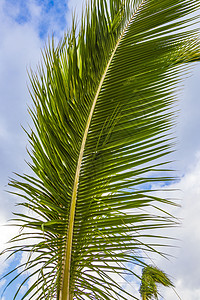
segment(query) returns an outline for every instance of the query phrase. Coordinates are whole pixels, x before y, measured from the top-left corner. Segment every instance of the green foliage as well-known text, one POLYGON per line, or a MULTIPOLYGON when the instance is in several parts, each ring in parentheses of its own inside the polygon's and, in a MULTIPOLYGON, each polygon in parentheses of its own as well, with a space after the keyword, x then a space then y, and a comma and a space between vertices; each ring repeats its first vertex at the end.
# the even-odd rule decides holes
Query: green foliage
POLYGON ((154 298, 154 299, 158 299, 158 295, 157 284, 160 284, 166 287, 174 286, 173 285, 173 284, 165 273, 159 269, 155 267, 151 266, 147 266, 143 268, 141 282, 140 290, 140 294, 142 298, 142 300, 150 300, 154 298))
POLYGON ((60 300, 83 299, 119 299, 135 298, 114 280, 113 273, 126 278, 127 274, 137 276, 133 271, 133 265, 138 264, 143 265, 144 251, 154 252, 159 250, 148 240, 154 236, 158 239, 157 244, 162 245, 163 236, 159 236, 157 229, 170 227, 176 225, 176 220, 166 212, 168 206, 176 203, 151 194, 150 187, 152 183, 162 183, 173 180, 166 165, 168 160, 165 156, 173 151, 173 142, 171 131, 175 121, 176 90, 184 72, 188 70, 189 62, 199 60, 199 44, 197 30, 187 27, 198 20, 194 12, 199 9, 200 1, 196 0, 91 0, 78 26, 73 22, 72 29, 56 47, 53 40, 43 51, 43 61, 36 73, 31 72, 30 77, 33 107, 29 110, 35 126, 27 133, 31 147, 29 151, 31 161, 29 165, 35 175, 20 175, 9 183, 23 200, 19 205, 30 212, 14 214, 24 230, 12 240, 13 245, 4 252, 12 254, 23 251, 30 254, 27 264, 18 267, 19 271, 17 277, 28 271, 28 275, 17 291, 16 296, 27 280, 35 276, 32 285, 21 299, 55 299, 60 300))

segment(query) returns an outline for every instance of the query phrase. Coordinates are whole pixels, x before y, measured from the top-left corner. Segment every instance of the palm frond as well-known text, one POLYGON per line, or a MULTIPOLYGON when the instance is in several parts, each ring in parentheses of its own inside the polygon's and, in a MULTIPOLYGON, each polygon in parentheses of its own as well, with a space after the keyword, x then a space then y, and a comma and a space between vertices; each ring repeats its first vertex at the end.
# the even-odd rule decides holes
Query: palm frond
MULTIPOLYGON (((79 31, 74 20, 71 32, 55 47, 53 38, 43 52, 43 62, 38 69, 37 73, 31 72, 30 77, 33 106, 30 111, 35 127, 27 133, 31 147, 29 154, 32 161, 29 165, 36 176, 20 175, 9 183, 25 201, 19 204, 34 214, 18 214, 18 220, 26 231, 11 241, 18 244, 7 249, 8 252, 26 251, 31 254, 24 272, 28 270, 30 275, 24 282, 37 274, 37 278, 22 299, 54 299, 61 300, 84 299, 119 299, 136 298, 126 291, 114 280, 113 273, 126 278, 125 271, 133 276, 137 276, 132 269, 133 265, 143 263, 143 251, 160 251, 149 242, 145 243, 144 238, 150 236, 148 230, 171 227, 177 222, 166 211, 159 209, 161 204, 172 205, 176 203, 152 195, 150 187, 152 183, 174 180, 166 165, 168 161, 165 156, 173 151, 173 139, 171 132, 175 119, 176 89, 181 81, 183 73, 188 71, 189 63, 200 59, 197 31, 189 26, 198 21, 195 12, 199 9, 200 1, 176 0, 91 0, 82 17, 79 31), (158 208, 154 213, 143 208, 158 208), (35 239, 34 246, 30 237, 35 239)), ((159 238, 159 234, 152 235, 159 238)))
POLYGON ((140 294, 142 298, 142 300, 150 300, 154 298, 154 299, 158 299, 158 295, 157 284, 160 284, 166 287, 171 287, 175 286, 173 284, 166 274, 161 270, 156 267, 152 266, 146 266, 143 268, 142 275, 140 289, 140 294))

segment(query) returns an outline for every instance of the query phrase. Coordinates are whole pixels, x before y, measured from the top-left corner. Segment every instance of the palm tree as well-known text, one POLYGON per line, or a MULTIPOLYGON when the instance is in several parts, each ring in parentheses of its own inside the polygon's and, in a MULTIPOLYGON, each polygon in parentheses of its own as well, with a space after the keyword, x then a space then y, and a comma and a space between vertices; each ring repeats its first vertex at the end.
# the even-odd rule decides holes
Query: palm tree
POLYGON ((190 25, 198 20, 195 13, 199 8, 200 0, 91 0, 78 24, 73 20, 72 29, 56 47, 53 38, 43 50, 43 62, 36 73, 30 71, 31 93, 33 106, 29 111, 34 123, 34 127, 27 132, 31 148, 29 152, 31 160, 29 165, 35 175, 19 175, 9 183, 23 200, 19 205, 30 212, 17 212, 17 222, 24 230, 12 240, 12 244, 5 252, 11 255, 23 251, 30 254, 26 263, 19 266, 15 279, 28 272, 16 292, 15 298, 22 287, 29 279, 34 278, 21 299, 54 299, 61 300, 84 299, 136 299, 114 279, 113 273, 127 279, 127 273, 132 276, 138 276, 134 271, 135 264, 144 265, 143 259, 144 251, 159 252, 157 247, 150 243, 150 236, 158 239, 157 244, 162 245, 163 236, 156 231, 152 233, 154 229, 166 228, 176 225, 176 220, 167 213, 168 206, 177 204, 152 194, 151 184, 174 180, 167 167, 168 159, 166 155, 173 151, 172 129, 176 115, 175 108, 176 102, 175 91, 191 62, 199 60, 199 45, 197 33, 190 25))
POLYGON ((150 300, 154 298, 154 299, 158 299, 158 295, 157 284, 160 284, 166 287, 172 287, 174 286, 166 274, 161 270, 156 267, 152 266, 146 266, 143 268, 142 275, 140 289, 140 294, 142 298, 142 300, 150 300))

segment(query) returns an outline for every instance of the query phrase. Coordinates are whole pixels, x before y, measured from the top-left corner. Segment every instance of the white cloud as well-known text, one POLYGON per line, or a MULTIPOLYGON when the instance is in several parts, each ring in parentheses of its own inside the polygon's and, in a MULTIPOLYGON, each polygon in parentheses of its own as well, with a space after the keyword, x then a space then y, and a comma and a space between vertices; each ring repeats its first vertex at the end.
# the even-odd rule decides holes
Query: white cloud
MULTIPOLYGON (((20 25, 13 21, 13 19, 3 13, 4 0, 0 5, 0 33, 1 37, 0 52, 0 100, 1 104, 0 121, 0 138, 2 155, 1 156, 2 164, 7 163, 7 169, 10 165, 10 171, 16 170, 16 164, 13 165, 14 160, 19 169, 23 163, 21 153, 25 154, 25 135, 19 124, 26 125, 25 121, 28 117, 27 108, 27 103, 30 103, 30 97, 27 90, 27 84, 28 78, 26 69, 30 67, 30 65, 34 66, 39 59, 40 55, 40 48, 42 44, 37 32, 35 32, 34 28, 28 24, 20 25)), ((11 174, 7 173, 7 177, 11 174)))
MULTIPOLYGON (((175 247, 162 247, 160 250, 168 254, 169 260, 165 259, 162 257, 154 254, 150 255, 151 258, 158 267, 169 275, 175 285, 175 289, 171 288, 165 288, 159 287, 160 294, 164 297, 160 299, 179 300, 177 299, 186 300, 200 300, 200 294, 199 282, 200 274, 200 261, 199 257, 200 249, 200 184, 199 186, 200 178, 200 152, 197 152, 194 160, 193 158, 194 163, 178 183, 163 187, 163 190, 155 195, 166 198, 171 194, 171 197, 178 199, 182 199, 181 203, 182 207, 180 208, 171 207, 170 210, 168 206, 168 212, 175 216, 181 221, 182 225, 172 229, 158 230, 157 233, 161 235, 167 235, 176 238, 177 241, 170 241, 169 244, 175 247), (175 190, 172 193, 166 190, 166 188, 175 190)), ((130 283, 124 286, 126 289, 131 292, 138 298, 139 285, 134 280, 131 287, 130 283)), ((148 263, 153 264, 150 260, 148 263)))
POLYGON ((200 298, 200 288, 198 287, 194 289, 189 289, 186 287, 185 286, 183 281, 179 280, 176 285, 176 291, 172 290, 174 289, 165 289, 164 292, 164 299, 169 300, 167 299, 174 300, 180 299, 183 300, 199 300, 200 298), (177 290, 178 292, 178 297, 176 292, 177 290))
MULTIPOLYGON (((200 290, 199 286, 200 270, 200 262, 199 258, 200 248, 200 206, 200 153, 197 152, 195 164, 190 169, 182 178, 179 183, 173 185, 169 188, 180 189, 183 200, 182 201, 182 208, 176 210, 176 216, 182 219, 182 224, 181 228, 172 229, 174 237, 178 238, 179 242, 175 243, 180 247, 176 249, 172 248, 168 253, 175 257, 170 259, 169 261, 162 259, 157 259, 156 264, 164 271, 171 276, 176 286, 176 291, 182 300, 188 300, 192 299, 196 300, 200 299, 200 290)), ((171 289, 164 289, 163 292, 164 299, 176 300, 178 299, 176 293, 171 289)), ((180 192, 177 191, 178 198, 180 198, 180 192)), ((170 236, 173 234, 170 231, 170 236)))
MULTIPOLYGON (((27 103, 31 102, 27 90, 27 82, 28 78, 26 68, 30 68, 30 65, 34 66, 39 59, 42 42, 37 32, 31 24, 19 24, 15 22, 13 18, 18 12, 18 8, 9 8, 10 15, 5 13, 4 9, 5 1, 0 1, 0 33, 1 37, 0 50, 0 101, 1 105, 0 118, 0 141, 1 149, 0 163, 1 167, 0 174, 0 246, 0 252, 7 247, 6 243, 14 236, 17 235, 19 228, 15 226, 11 227, 5 225, 11 216, 11 213, 14 209, 14 203, 16 199, 4 191, 7 187, 8 178, 13 171, 22 172, 27 168, 23 160, 26 156, 25 147, 27 138, 20 126, 21 122, 25 127, 28 115, 27 110, 27 103)), ((1 274, 9 267, 11 260, 4 262, 5 256, 0 256, 1 274)))
MULTIPOLYGON (((0 214, 0 253, 7 247, 9 246, 7 243, 10 239, 17 235, 18 233, 19 228, 15 226, 8 226, 7 221, 5 216, 2 211, 0 214)), ((5 255, 1 255, 3 256, 0 256, 0 263, 1 267, 0 271, 0 275, 2 275, 9 266, 9 265, 12 261, 14 258, 14 256, 8 260, 5 261, 6 256, 5 255)), ((0 282, 0 287, 5 284, 5 280, 4 280, 0 282)))
POLYGON ((27 6, 28 4, 29 10, 31 13, 31 20, 32 24, 37 24, 36 19, 42 18, 41 17, 42 9, 40 5, 39 5, 34 1, 28 1, 27 6))

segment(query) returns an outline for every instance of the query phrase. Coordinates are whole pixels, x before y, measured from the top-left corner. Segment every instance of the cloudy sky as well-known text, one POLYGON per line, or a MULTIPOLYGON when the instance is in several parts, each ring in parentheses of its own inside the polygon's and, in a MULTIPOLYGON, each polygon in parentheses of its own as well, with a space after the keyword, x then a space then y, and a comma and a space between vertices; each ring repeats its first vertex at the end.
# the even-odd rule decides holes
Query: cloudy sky
MULTIPOLYGON (((6 241, 16 233, 16 228, 12 228, 3 226, 12 215, 16 198, 6 193, 8 178, 13 176, 12 172, 24 173, 27 169, 24 159, 27 159, 26 149, 27 143, 27 138, 20 125, 26 128, 30 119, 26 109, 31 103, 27 87, 28 82, 27 69, 35 68, 41 57, 41 51, 49 35, 53 34, 59 39, 70 24, 71 20, 71 12, 74 7, 79 14, 81 12, 82 0, 55 0, 0 0, 0 226, 0 251, 4 249, 6 241)), ((179 169, 180 182, 172 187, 181 189, 180 196, 182 200, 182 208, 176 214, 183 219, 182 226, 173 233, 180 239, 179 248, 170 251, 175 257, 168 261, 161 259, 157 260, 158 266, 173 276, 178 295, 172 290, 163 290, 164 299, 173 300, 179 299, 186 300, 200 300, 200 287, 199 283, 200 273, 200 261, 199 257, 200 247, 200 173, 200 65, 196 64, 193 69, 192 75, 185 80, 184 86, 180 94, 180 100, 179 104, 181 111, 176 129, 178 141, 175 166, 179 169)), ((17 263, 18 257, 7 264, 0 260, 1 266, 0 273, 17 263)), ((7 291, 1 300, 10 300, 12 291, 7 291)), ((7 282, 3 280, 0 284, 0 292, 7 282)), ((17 284, 13 289, 17 288, 17 284)))

